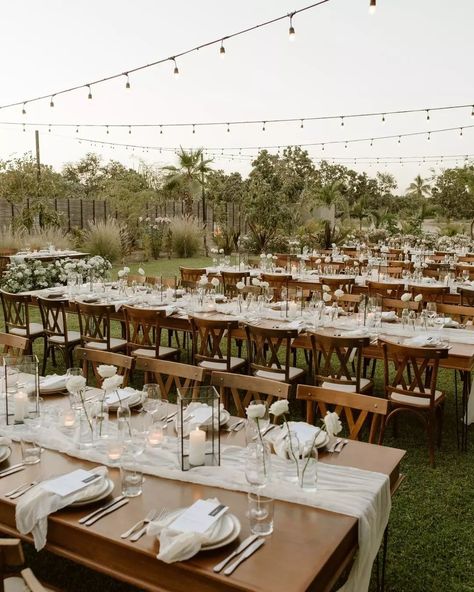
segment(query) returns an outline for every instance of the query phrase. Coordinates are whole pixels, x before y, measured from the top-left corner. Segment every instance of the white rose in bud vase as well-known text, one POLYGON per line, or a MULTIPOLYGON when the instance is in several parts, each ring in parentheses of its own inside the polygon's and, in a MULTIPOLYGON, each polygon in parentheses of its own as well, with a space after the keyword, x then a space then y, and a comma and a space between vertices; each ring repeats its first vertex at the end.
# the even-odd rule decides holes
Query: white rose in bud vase
POLYGON ((269 286, 269 282, 263 281, 261 281, 260 284, 261 287, 264 288, 268 288, 269 286))
POLYGON ((337 247, 336 246, 336 243, 332 243, 331 246, 333 248, 337 247))
POLYGON ((410 301, 412 296, 411 293, 403 293, 401 297, 401 301, 405 302, 409 302, 410 301))
POLYGON ((419 294, 415 296, 414 299, 415 302, 419 302, 422 301, 423 296, 421 295, 423 294, 419 294))
POLYGON ((117 274, 119 278, 123 278, 125 275, 125 273, 123 269, 121 270, 119 270, 117 274))
POLYGON ((342 289, 339 289, 335 290, 334 294, 337 299, 341 298, 344 294, 344 291, 342 289))
POLYGON ((354 261, 353 266, 355 267, 359 267, 359 263, 358 261, 354 261))
POLYGON ((261 284, 260 285, 260 280, 257 278, 253 278, 252 281, 252 285, 255 286, 260 286, 261 284))
POLYGON ((324 426, 328 435, 330 436, 334 436, 341 432, 342 428, 342 425, 338 415, 336 412, 327 412, 325 417, 323 419, 324 426))
POLYGON ((269 260, 273 258, 272 254, 270 253, 267 254, 267 259, 269 260))
POLYGON ((275 416, 276 417, 289 413, 289 404, 288 400, 283 399, 275 402, 270 406, 269 413, 275 416))
POLYGON ((322 288, 323 292, 330 292, 331 290, 329 286, 327 285, 323 285, 322 288))
POLYGON ((208 279, 206 275, 202 275, 199 280, 199 285, 204 286, 208 284, 208 279))
POLYGON ((128 267, 124 267, 123 270, 125 273, 126 274, 130 273, 130 268, 128 267))
POLYGON ((117 369, 115 366, 111 365, 99 365, 97 369, 98 374, 103 378, 108 378, 113 376, 117 373, 117 369))
POLYGON ((321 260, 319 257, 315 262, 316 266, 317 265, 321 264, 321 260))
POLYGON ((330 302, 332 298, 330 293, 326 292, 324 292, 323 295, 323 301, 327 303, 328 302, 330 302))
POLYGON ((266 258, 266 254, 265 253, 261 253, 260 255, 260 259, 264 259, 266 258))
POLYGON ((245 288, 245 286, 244 282, 240 281, 238 283, 237 281, 236 288, 239 290, 241 290, 245 288))
POLYGON ((224 254, 224 249, 222 248, 219 249, 219 254, 224 254))
POLYGON ((212 278, 211 282, 212 286, 217 287, 218 287, 220 283, 218 278, 217 277, 213 277, 215 278, 212 278))
POLYGON ((275 262, 278 258, 276 255, 273 255, 272 258, 275 262))
POLYGON ((71 393, 77 393, 81 391, 85 388, 86 384, 86 378, 81 376, 73 376, 67 380, 66 385, 67 390, 71 393))
POLYGON ((250 406, 246 408, 246 413, 248 418, 256 420, 264 417, 266 412, 266 406, 263 404, 257 404, 255 405, 250 405, 250 406))
POLYGON ((139 267, 141 268, 138 268, 138 271, 139 275, 144 276, 145 276, 145 272, 143 268, 139 267))
POLYGON ((109 392, 115 390, 121 386, 123 382, 123 376, 115 375, 104 379, 102 384, 102 388, 105 392, 109 392))
POLYGON ((332 257, 328 256, 326 258, 325 256, 324 262, 327 263, 331 263, 331 258, 332 257))

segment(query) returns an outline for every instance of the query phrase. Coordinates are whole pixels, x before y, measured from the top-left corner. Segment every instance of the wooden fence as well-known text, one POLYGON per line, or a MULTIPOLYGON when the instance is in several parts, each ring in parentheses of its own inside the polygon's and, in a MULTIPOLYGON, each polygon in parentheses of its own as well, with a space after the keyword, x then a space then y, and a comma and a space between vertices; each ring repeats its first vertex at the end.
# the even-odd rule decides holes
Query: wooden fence
MULTIPOLYGON (((56 211, 61 214, 61 224, 64 229, 83 228, 91 221, 96 222, 111 217, 121 219, 120 212, 111 206, 107 201, 99 200, 91 200, 60 198, 54 200, 53 204, 56 211)), ((142 216, 151 218, 181 216, 184 212, 183 202, 179 201, 168 201, 160 203, 146 203, 142 216)), ((247 230, 245 216, 241 213, 239 205, 232 203, 225 203, 222 218, 227 219, 227 226, 245 234, 247 230)), ((10 226, 19 215, 24 206, 30 206, 27 198, 26 203, 12 204, 5 200, 0 200, 0 228, 10 226)), ((201 222, 206 221, 208 230, 214 230, 217 224, 216 213, 212 204, 206 205, 206 216, 203 215, 202 201, 196 201, 193 205, 193 214, 201 222)))

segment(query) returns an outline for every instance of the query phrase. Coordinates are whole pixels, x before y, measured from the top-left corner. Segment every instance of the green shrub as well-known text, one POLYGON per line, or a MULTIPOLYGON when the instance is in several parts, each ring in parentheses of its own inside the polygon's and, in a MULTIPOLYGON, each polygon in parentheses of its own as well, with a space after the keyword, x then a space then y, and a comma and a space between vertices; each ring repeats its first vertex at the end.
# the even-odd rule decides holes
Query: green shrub
POLYGON ((111 218, 105 221, 101 221, 94 223, 89 221, 89 226, 85 234, 83 248, 92 255, 99 255, 114 263, 121 260, 126 251, 127 239, 127 231, 115 220, 111 218))
POLYGON ((54 245, 58 249, 66 250, 72 248, 72 242, 67 234, 62 229, 55 227, 51 227, 43 230, 33 231, 29 233, 25 233, 23 236, 24 246, 28 245, 32 250, 46 248, 50 245, 54 245))
POLYGON ((172 247, 174 253, 181 258, 193 257, 199 250, 203 243, 204 229, 194 217, 177 217, 172 219, 170 224, 172 247))

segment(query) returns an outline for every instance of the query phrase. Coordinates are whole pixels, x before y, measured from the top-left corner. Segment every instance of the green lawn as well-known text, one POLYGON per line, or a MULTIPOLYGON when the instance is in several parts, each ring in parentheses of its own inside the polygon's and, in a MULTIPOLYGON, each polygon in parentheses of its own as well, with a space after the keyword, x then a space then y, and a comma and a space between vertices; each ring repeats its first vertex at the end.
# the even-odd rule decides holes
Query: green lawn
MULTIPOLYGON (((401 470, 407 477, 393 500, 393 507, 391 516, 386 590, 392 592, 474 592, 474 484, 473 453, 474 449, 473 426, 469 431, 469 453, 460 453, 456 448, 456 424, 454 400, 454 375, 452 371, 441 371, 439 386, 449 394, 446 407, 442 449, 437 453, 435 470, 430 468, 425 436, 420 426, 411 418, 401 421, 398 439, 394 439, 390 428, 387 433, 385 444, 402 448, 408 451, 401 470)), ((100 589, 105 591, 134 590, 132 588, 80 569, 73 580, 70 576, 62 588, 73 591, 85 591, 100 589)), ((209 265, 209 258, 161 260, 142 264, 148 275, 176 275, 180 265, 192 267, 209 265)), ((34 569, 50 578, 54 575, 59 584, 64 577, 65 569, 63 562, 42 552, 38 555, 31 553, 34 569)), ((376 374, 376 394, 382 395, 382 368, 379 362, 376 374)), ((134 273, 140 265, 128 265, 134 273)), ((305 364, 300 356, 298 364, 305 364)))

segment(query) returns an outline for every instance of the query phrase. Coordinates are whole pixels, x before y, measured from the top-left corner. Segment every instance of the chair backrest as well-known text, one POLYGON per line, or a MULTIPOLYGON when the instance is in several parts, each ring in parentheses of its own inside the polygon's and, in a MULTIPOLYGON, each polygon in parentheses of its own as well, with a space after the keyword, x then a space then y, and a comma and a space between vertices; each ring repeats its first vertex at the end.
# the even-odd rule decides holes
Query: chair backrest
POLYGON ((352 293, 352 287, 355 283, 355 278, 351 277, 337 278, 329 276, 320 276, 320 284, 330 286, 331 290, 342 289, 347 293, 352 293))
POLYGON ((198 282, 202 275, 206 275, 206 268, 188 268, 180 266, 180 272, 182 284, 184 286, 192 284, 194 285, 198 282))
POLYGON ((269 283, 269 287, 273 288, 274 292, 274 296, 275 300, 280 300, 282 297, 282 291, 284 290, 288 291, 289 282, 292 278, 292 276, 288 274, 278 274, 262 273, 261 276, 262 281, 269 283))
POLYGON ((192 345, 192 355, 193 363, 197 364, 201 362, 214 362, 218 361, 225 362, 227 371, 231 371, 231 348, 232 332, 238 328, 239 324, 237 320, 219 320, 205 319, 197 317, 191 317, 192 345))
POLYGON ((388 398, 396 400, 395 394, 415 397, 422 404, 428 403, 430 408, 434 407, 437 382, 437 377, 440 359, 446 358, 448 354, 448 348, 430 348, 407 346, 381 340, 384 357, 384 381, 385 391, 388 398), (392 362, 395 371, 390 374, 390 362, 392 362))
POLYGON ((284 382, 290 382, 290 367, 291 345, 292 340, 298 336, 298 331, 295 329, 273 329, 247 324, 245 328, 247 336, 247 348, 249 360, 249 367, 254 373, 258 371, 263 371, 270 375, 274 374, 276 378, 284 374, 284 382))
POLYGON ((463 275, 464 277, 464 273, 467 272, 468 276, 469 279, 473 279, 474 275, 474 267, 473 265, 465 264, 456 264, 455 269, 456 275, 463 275))
POLYGON ((123 308, 126 327, 127 353, 130 354, 137 348, 151 350, 155 352, 155 356, 159 357, 159 348, 161 341, 161 320, 165 318, 166 314, 164 310, 159 311, 146 309, 140 309, 125 305, 123 308))
POLYGON ((403 270, 402 266, 389 265, 386 272, 390 277, 395 278, 401 278, 403 270))
POLYGON ((233 297, 237 295, 238 291, 236 287, 236 283, 243 281, 245 284, 245 278, 250 278, 250 272, 236 272, 222 271, 221 274, 223 286, 224 295, 233 297))
POLYGON ((26 331, 26 336, 30 338, 29 327, 29 304, 32 298, 28 295, 13 294, 0 289, 0 291, 6 333, 9 333, 13 329, 22 329, 26 331))
POLYGON ((311 340, 316 383, 319 387, 324 383, 329 383, 337 385, 354 387, 355 391, 360 393, 362 368, 362 349, 370 344, 370 337, 349 337, 328 335, 317 332, 311 335, 311 340), (353 362, 355 371, 351 368, 353 362))
POLYGON ((9 354, 13 353, 13 355, 25 354, 29 348, 29 340, 26 338, 6 333, 0 333, 0 346, 4 350, 0 354, 0 364, 2 360, 2 354, 9 354), (11 353, 10 350, 14 350, 11 353))
POLYGON ((79 320, 79 324, 81 343, 84 347, 85 343, 103 344, 106 350, 110 350, 110 313, 115 310, 113 305, 89 304, 81 302, 76 303, 79 320))
POLYGON ((138 274, 127 275, 127 284, 130 286, 134 284, 142 284, 146 283, 146 278, 144 275, 138 274))
POLYGON ((38 302, 44 330, 48 337, 62 337, 66 346, 68 345, 67 322, 66 309, 68 305, 68 299, 51 299, 38 297, 38 302))
POLYGON ((0 538, 0 564, 2 568, 0 574, 0 576, 3 580, 4 571, 22 566, 25 562, 25 560, 21 540, 17 538, 0 538))
POLYGON ((385 297, 396 298, 400 297, 404 290, 404 283, 390 283, 382 282, 368 281, 367 283, 369 296, 380 296, 385 297))
POLYGON ((336 412, 342 420, 347 421, 348 433, 348 439, 358 440, 362 429, 365 425, 369 425, 368 443, 374 443, 378 442, 378 437, 385 422, 385 418, 388 412, 388 400, 366 395, 345 392, 313 386, 303 385, 298 385, 296 396, 297 400, 306 400, 306 421, 311 424, 315 423, 315 418, 320 417, 322 420, 328 411, 336 412))
POLYGON ((361 301, 362 295, 360 294, 355 294, 349 293, 351 294, 343 293, 345 294, 337 299, 339 307, 343 309, 347 313, 357 313, 359 305, 361 301))
POLYGON ((236 409, 236 414, 240 417, 246 417, 246 409, 252 400, 258 400, 265 401, 269 406, 276 399, 288 399, 291 386, 287 383, 282 383, 269 379, 223 372, 213 372, 211 376, 211 384, 218 388, 220 392, 221 400, 224 404, 225 408, 229 410, 231 399, 236 409))
POLYGON ((117 353, 98 350, 90 348, 81 348, 76 348, 75 352, 78 358, 83 361, 83 372, 84 376, 88 376, 89 364, 92 369, 94 377, 99 387, 102 385, 103 379, 98 373, 97 369, 99 365, 112 365, 117 367, 117 373, 124 377, 123 386, 128 384, 130 373, 133 367, 134 360, 132 357, 117 353))
POLYGON ((421 294, 423 303, 430 302, 438 302, 443 303, 445 296, 449 295, 449 286, 425 286, 415 285, 411 287, 411 291, 414 296, 421 294))
POLYGON ((466 306, 474 306, 474 291, 473 289, 465 288, 459 288, 459 292, 461 299, 461 305, 466 306))
POLYGON ((205 369, 200 367, 167 360, 144 358, 137 356, 135 364, 136 369, 153 374, 156 382, 159 385, 161 393, 164 398, 168 398, 171 391, 179 389, 186 389, 198 387, 204 382, 205 373, 205 369))
POLYGON ((410 310, 414 310, 415 312, 419 312, 421 306, 421 302, 416 302, 412 300, 407 302, 404 302, 399 299, 389 298, 382 298, 382 311, 401 311, 406 308, 410 310))
POLYGON ((474 306, 465 306, 461 305, 445 304, 441 303, 436 305, 437 313, 450 317, 455 321, 462 323, 470 322, 471 325, 474 320, 474 306))

